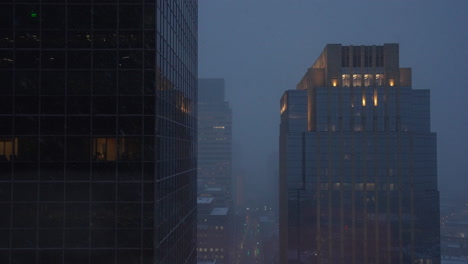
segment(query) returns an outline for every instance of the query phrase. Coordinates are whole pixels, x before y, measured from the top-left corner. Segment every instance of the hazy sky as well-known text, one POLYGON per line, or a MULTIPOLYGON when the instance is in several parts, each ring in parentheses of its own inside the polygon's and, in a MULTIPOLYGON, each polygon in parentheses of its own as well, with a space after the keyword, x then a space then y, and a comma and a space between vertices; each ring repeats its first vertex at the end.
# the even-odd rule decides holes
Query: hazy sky
POLYGON ((455 193, 462 193, 468 186, 468 0, 429 1, 425 0, 370 0, 366 1, 308 0, 199 0, 199 77, 225 78, 227 98, 230 102, 233 110, 234 141, 243 156, 236 166, 244 167, 251 178, 265 174, 267 158, 273 152, 278 151, 279 121, 279 100, 285 90, 293 89, 321 52, 327 43, 340 43, 344 45, 381 45, 385 43, 400 43, 400 66, 413 68, 413 89, 431 89, 431 130, 438 133, 438 167, 439 187, 442 197, 455 193))

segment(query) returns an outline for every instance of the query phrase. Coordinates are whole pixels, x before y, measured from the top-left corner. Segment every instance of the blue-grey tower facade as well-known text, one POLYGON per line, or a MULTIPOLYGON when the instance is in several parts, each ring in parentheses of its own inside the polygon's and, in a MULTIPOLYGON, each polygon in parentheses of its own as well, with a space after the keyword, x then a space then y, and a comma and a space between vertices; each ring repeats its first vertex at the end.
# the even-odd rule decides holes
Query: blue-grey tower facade
POLYGON ((233 240, 234 242, 233 221, 235 211, 233 207, 232 155, 232 111, 229 104, 225 99, 225 79, 201 78, 198 82, 199 93, 198 100, 198 194, 199 198, 198 219, 198 261, 214 261, 221 264, 233 263, 235 258, 233 240))
POLYGON ((382 46, 344 46, 332 44, 327 46, 294 90, 286 91, 281 100, 280 169, 280 209, 281 263, 440 263, 439 198, 437 187, 437 161, 436 134, 430 131, 430 119, 429 90, 411 88, 411 68, 399 68, 399 48, 397 44, 386 44, 382 46))
POLYGON ((197 19, 197 1, 71 0, 65 1, 45 0, 39 1, 27 0, 23 1, 3 0, 0 6, 0 263, 66 264, 77 263, 141 264, 146 263, 196 263, 196 191, 197 19))

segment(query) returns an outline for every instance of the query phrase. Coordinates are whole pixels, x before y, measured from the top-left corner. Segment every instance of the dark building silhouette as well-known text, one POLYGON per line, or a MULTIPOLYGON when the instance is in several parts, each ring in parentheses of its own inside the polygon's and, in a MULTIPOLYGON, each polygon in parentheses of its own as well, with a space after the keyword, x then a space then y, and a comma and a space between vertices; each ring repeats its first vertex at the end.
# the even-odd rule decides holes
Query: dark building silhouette
POLYGON ((167 0, 145 1, 100 0, 88 1, 17 1, 8 0, 0 2, 0 263, 67 263, 123 263, 127 264, 158 263, 196 263, 196 156, 197 52, 197 1, 171 1, 167 0))
POLYGON ((437 161, 436 134, 430 131, 430 102, 429 90, 411 88, 411 68, 399 68, 399 44, 386 44, 382 46, 345 46, 329 44, 294 90, 286 91, 281 100, 280 173, 280 223, 281 263, 410 263, 433 264, 440 263, 439 194, 437 188, 437 161))

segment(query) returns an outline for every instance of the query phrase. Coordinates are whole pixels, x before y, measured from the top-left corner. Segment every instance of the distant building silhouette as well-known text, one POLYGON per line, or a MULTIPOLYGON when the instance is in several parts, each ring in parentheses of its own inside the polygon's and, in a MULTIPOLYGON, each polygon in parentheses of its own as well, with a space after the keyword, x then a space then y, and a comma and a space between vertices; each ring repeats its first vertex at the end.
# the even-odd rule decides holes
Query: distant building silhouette
POLYGON ((229 103, 225 101, 225 96, 224 79, 199 79, 198 114, 198 164, 199 174, 198 179, 204 182, 207 186, 221 188, 223 189, 226 201, 233 201, 232 162, 232 115, 229 103))
POLYGON ((21 1, 5 0, 0 3, 0 253, 0 263, 95 264, 196 263, 196 148, 197 60, 197 1, 21 1))
POLYGON ((330 43, 297 85, 297 89, 286 91, 281 99, 280 166, 280 253, 281 263, 295 264, 300 263, 410 263, 433 264, 440 263, 439 198, 437 187, 437 160, 436 134, 430 131, 430 101, 429 90, 412 89, 410 68, 399 68, 399 44, 386 44, 382 46, 343 46, 330 43))
POLYGON ((198 261, 215 261, 220 264, 225 263, 233 263, 234 221, 234 206, 232 171, 232 123, 231 110, 229 103, 225 101, 225 95, 224 79, 199 79, 198 110, 198 202, 198 261))

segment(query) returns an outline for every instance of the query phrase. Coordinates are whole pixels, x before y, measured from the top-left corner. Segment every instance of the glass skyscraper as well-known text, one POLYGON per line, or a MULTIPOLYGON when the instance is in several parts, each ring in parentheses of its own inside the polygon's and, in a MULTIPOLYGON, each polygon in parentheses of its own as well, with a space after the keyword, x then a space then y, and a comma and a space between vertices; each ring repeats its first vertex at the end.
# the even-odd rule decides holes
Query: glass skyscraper
POLYGON ((197 29, 197 1, 147 0, 27 0, 21 1, 5 0, 0 3, 0 263, 68 264, 121 263, 129 264, 158 263, 196 263, 196 181, 197 29))
POLYGON ((432 264, 440 263, 439 198, 437 187, 437 159, 436 134, 430 131, 430 103, 429 90, 411 88, 411 68, 399 68, 399 44, 386 44, 382 46, 345 46, 329 44, 294 90, 286 91, 281 100, 280 167, 280 223, 281 263, 409 263, 432 264))

